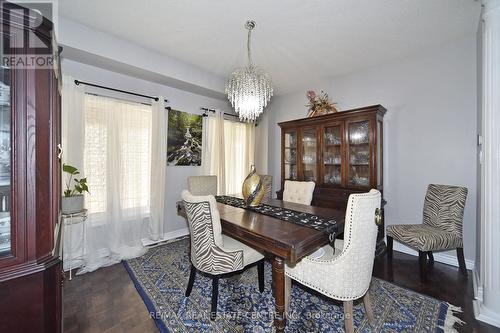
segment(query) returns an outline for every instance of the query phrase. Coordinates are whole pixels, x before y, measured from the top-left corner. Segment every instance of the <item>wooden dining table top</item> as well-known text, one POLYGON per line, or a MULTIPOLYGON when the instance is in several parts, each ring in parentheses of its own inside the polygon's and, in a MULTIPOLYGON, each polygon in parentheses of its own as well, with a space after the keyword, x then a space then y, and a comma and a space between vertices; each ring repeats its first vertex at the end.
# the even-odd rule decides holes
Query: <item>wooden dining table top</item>
MULTIPOLYGON (((309 255, 320 247, 329 243, 328 233, 259 213, 248 209, 240 208, 221 203, 217 203, 222 227, 222 233, 239 240, 251 246, 261 249, 269 254, 281 257, 291 264, 295 263, 305 256, 309 255)), ((327 218, 333 218, 338 224, 338 234, 342 234, 344 226, 345 210, 312 206, 289 202, 276 199, 269 199, 262 202, 268 205, 311 214, 327 218)), ((238 195, 232 195, 238 197, 238 195)))

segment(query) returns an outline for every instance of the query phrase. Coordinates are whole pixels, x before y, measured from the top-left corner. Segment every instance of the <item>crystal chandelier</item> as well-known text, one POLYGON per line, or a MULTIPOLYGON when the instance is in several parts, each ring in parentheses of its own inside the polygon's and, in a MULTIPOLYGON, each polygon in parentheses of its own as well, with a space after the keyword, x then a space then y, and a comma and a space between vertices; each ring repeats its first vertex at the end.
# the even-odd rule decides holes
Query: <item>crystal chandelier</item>
POLYGON ((247 121, 255 121, 263 111, 269 101, 273 95, 273 91, 271 77, 262 69, 253 64, 251 56, 251 33, 256 25, 255 21, 247 21, 245 27, 248 31, 247 47, 248 57, 248 66, 236 69, 229 77, 225 87, 225 91, 231 104, 239 116, 240 120, 247 121))

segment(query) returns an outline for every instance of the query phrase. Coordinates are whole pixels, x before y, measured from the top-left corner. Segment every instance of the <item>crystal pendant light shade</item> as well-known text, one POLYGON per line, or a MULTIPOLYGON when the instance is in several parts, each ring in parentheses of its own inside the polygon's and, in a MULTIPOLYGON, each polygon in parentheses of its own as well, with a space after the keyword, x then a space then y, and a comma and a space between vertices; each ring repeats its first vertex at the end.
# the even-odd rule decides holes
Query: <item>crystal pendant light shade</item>
POLYGON ((251 32, 255 25, 255 21, 247 21, 245 26, 248 30, 247 50, 248 52, 248 65, 243 68, 239 68, 232 72, 226 84, 225 91, 231 104, 239 116, 240 120, 247 121, 255 121, 263 111, 269 101, 273 95, 273 91, 271 77, 262 69, 253 65, 251 57, 251 50, 250 46, 251 36, 251 32))

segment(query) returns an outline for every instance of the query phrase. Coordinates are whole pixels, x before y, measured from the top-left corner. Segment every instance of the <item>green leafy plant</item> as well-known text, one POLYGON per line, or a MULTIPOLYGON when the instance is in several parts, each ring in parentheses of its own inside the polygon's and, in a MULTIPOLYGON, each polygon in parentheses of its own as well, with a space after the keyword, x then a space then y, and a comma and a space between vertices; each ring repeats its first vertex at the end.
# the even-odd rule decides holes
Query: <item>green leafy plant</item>
POLYGON ((63 164, 63 172, 68 174, 66 185, 66 189, 64 191, 64 197, 70 197, 80 195, 84 192, 91 193, 88 191, 87 180, 88 179, 84 178, 78 179, 74 177, 80 174, 80 173, 76 167, 67 164, 63 164), (72 185, 72 181, 74 181, 75 185, 72 185))

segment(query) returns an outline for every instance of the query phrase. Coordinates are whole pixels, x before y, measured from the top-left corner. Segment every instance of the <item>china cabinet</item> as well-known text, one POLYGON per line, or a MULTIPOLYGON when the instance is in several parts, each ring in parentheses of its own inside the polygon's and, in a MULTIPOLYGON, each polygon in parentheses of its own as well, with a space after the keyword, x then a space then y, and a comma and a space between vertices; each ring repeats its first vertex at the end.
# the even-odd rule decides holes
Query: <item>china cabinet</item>
MULTIPOLYGON (((383 194, 383 119, 386 109, 380 105, 375 105, 319 116, 288 121, 277 124, 281 127, 281 190, 277 192, 278 198, 282 198, 284 180, 314 181, 316 185, 312 205, 345 209, 347 204, 348 196, 352 193, 365 192, 372 188, 379 189, 383 194)), ((386 248, 383 242, 384 228, 383 222, 379 229, 377 253, 381 253, 386 248)))
POLYGON ((59 250, 60 230, 59 216, 60 188, 60 162, 58 156, 58 149, 60 141, 60 100, 58 80, 59 74, 53 67, 30 67, 25 63, 3 61, 9 57, 13 59, 23 59, 26 55, 30 57, 44 56, 58 60, 58 50, 53 50, 52 23, 46 19, 39 19, 34 12, 0 0, 1 22, 2 27, 0 81, 0 314, 0 332, 61 332, 62 269, 59 250), (35 49, 27 40, 40 42, 35 49))

